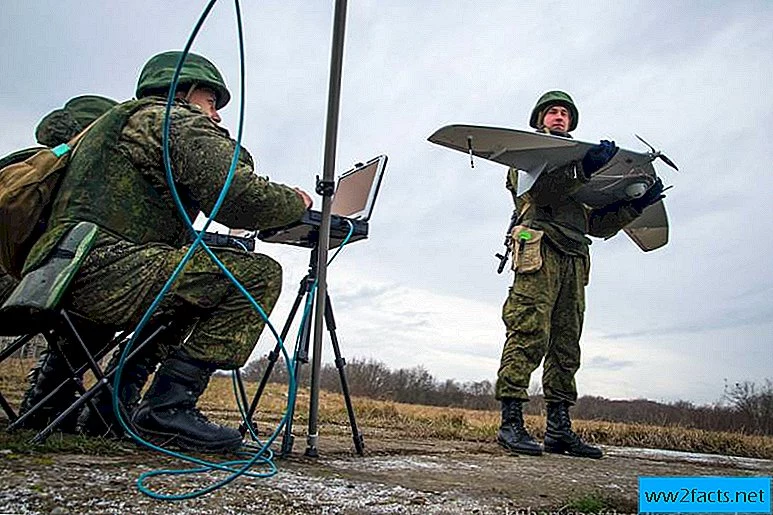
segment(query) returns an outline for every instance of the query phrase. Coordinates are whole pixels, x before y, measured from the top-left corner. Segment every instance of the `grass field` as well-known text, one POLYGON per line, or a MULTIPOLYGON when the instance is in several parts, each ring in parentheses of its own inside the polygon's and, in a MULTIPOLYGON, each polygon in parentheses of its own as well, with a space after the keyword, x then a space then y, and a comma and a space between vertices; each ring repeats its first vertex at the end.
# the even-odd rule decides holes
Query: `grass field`
MULTIPOLYGON (((499 420, 499 412, 403 404, 355 397, 353 401, 358 425, 366 438, 371 435, 388 438, 456 440, 470 442, 493 443, 499 420)), ((652 448, 773 459, 773 437, 756 436, 674 427, 575 420, 574 430, 589 442, 606 445, 652 448)), ((214 377, 199 406, 214 419, 236 426, 241 420, 236 406, 230 378, 214 377)), ((346 435, 349 431, 348 419, 342 395, 324 391, 320 395, 319 424, 326 434, 346 435)), ((274 429, 284 412, 287 397, 285 385, 269 384, 261 400, 256 417, 260 433, 264 436, 274 429)), ((25 387, 24 378, 31 363, 12 359, 0 365, 0 389, 13 406, 17 406, 25 387)), ((88 452, 107 453, 120 450, 120 446, 105 441, 95 442, 85 438, 57 438, 52 438, 41 451, 76 450, 88 452)), ((296 407, 295 434, 304 434, 306 429, 309 400, 308 389, 299 389, 296 407)), ((545 429, 544 417, 526 416, 526 424, 536 438, 541 439, 545 429)), ((2 432, 0 436, 0 448, 29 447, 21 438, 2 432)), ((249 398, 256 389, 256 384, 247 383, 249 398)))

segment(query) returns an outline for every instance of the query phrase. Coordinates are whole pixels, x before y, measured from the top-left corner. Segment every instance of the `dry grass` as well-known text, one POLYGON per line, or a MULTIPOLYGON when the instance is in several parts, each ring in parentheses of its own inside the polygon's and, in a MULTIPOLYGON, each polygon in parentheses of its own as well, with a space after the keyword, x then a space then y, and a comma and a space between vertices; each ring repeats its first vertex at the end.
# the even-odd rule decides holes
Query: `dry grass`
MULTIPOLYGON (((358 424, 363 433, 398 439, 437 439, 492 443, 499 423, 499 412, 413 405, 355 397, 353 401, 358 424)), ((577 420, 574 424, 575 431, 588 441, 599 444, 664 449, 773 459, 773 437, 757 436, 683 428, 577 420)), ((201 407, 215 419, 236 425, 241 420, 234 399, 231 378, 214 377, 202 399, 201 407)), ((324 391, 320 395, 319 423, 325 433, 345 434, 349 432, 348 419, 342 395, 324 391)), ((269 384, 262 398, 255 418, 264 432, 273 429, 284 412, 287 399, 286 385, 269 384)), ((29 362, 12 359, 0 364, 0 390, 13 405, 18 405, 24 386, 24 378, 30 366, 29 362)), ((296 433, 303 431, 307 422, 309 401, 308 389, 300 389, 297 397, 295 423, 296 433)), ((534 416, 526 416, 526 425, 536 438, 541 439, 545 431, 544 419, 534 416)), ((250 401, 257 387, 256 383, 247 383, 247 391, 250 401)))
MULTIPOLYGON (((365 434, 374 433, 397 438, 422 439, 428 438, 480 442, 492 442, 499 424, 499 412, 405 404, 355 397, 353 401, 358 424, 365 434)), ((663 449, 773 459, 773 437, 755 436, 687 428, 576 420, 573 425, 576 432, 588 441, 599 444, 663 449)), ((324 431, 344 434, 349 431, 346 409, 341 395, 323 391, 320 396, 319 424, 327 424, 324 431)), ((235 411, 230 378, 214 378, 202 401, 206 408, 231 420, 237 419, 239 414, 235 411)), ((286 404, 286 385, 269 384, 259 406, 257 420, 265 425, 278 422, 286 404)), ((301 389, 297 398, 296 429, 307 421, 308 389, 301 389)), ((526 425, 537 439, 544 437, 545 423, 543 417, 525 416, 526 425)), ((249 398, 256 389, 256 384, 247 384, 249 398)))

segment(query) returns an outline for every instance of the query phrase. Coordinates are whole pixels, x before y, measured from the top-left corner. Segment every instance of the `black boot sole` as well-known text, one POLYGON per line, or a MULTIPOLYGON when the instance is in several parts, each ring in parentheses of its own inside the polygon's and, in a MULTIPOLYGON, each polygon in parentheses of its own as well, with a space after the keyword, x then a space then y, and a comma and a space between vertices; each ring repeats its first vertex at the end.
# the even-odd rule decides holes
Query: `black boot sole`
POLYGON ((518 454, 533 456, 541 456, 543 453, 541 449, 527 449, 510 446, 505 440, 497 436, 497 443, 502 447, 511 453, 518 454))
POLYGON ((135 428, 140 436, 152 443, 159 446, 173 445, 185 450, 203 452, 225 452, 238 450, 242 446, 243 442, 241 438, 221 441, 217 442, 207 441, 205 442, 189 438, 184 435, 177 433, 168 433, 143 429, 135 424, 135 428))
POLYGON ((570 456, 594 459, 599 459, 603 457, 603 453, 596 454, 592 454, 582 453, 572 451, 570 447, 565 444, 561 443, 555 444, 551 444, 546 442, 542 445, 544 445, 544 450, 546 453, 559 454, 565 454, 570 456))

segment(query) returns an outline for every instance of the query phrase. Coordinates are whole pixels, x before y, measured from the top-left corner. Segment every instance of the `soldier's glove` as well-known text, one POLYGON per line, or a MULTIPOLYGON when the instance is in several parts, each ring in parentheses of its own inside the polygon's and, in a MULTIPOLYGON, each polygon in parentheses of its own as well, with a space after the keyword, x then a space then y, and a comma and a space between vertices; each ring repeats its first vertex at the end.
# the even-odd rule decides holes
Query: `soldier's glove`
POLYGON ((664 189, 665 189, 661 179, 657 178, 655 182, 641 197, 634 199, 630 202, 632 206, 640 212, 642 212, 649 206, 665 198, 664 189))
POLYGON ((615 145, 614 141, 602 140, 599 145, 595 145, 588 150, 582 160, 582 165, 584 174, 587 180, 588 179, 606 164, 607 164, 617 151, 618 147, 615 145))

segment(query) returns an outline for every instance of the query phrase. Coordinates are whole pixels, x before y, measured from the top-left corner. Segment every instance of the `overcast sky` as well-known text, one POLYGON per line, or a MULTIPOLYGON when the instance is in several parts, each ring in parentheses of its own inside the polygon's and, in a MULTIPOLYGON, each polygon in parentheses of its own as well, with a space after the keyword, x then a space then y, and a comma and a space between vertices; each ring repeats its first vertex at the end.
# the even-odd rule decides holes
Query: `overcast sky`
MULTIPOLYGON (((499 313, 513 275, 497 275, 494 253, 500 251, 513 204, 504 186, 506 168, 478 159, 473 170, 466 156, 425 141, 441 125, 464 123, 527 129, 530 110, 543 91, 560 88, 570 93, 580 108, 580 125, 573 135, 582 140, 614 139, 621 147, 644 151, 634 132, 666 152, 681 168, 677 173, 659 163, 655 167, 670 189, 666 202, 672 237, 667 247, 645 254, 623 234, 594 244, 578 385, 580 395, 707 403, 719 400, 725 382, 773 378, 773 215, 773 146, 769 137, 773 108, 773 3, 768 1, 616 2, 349 0, 336 171, 385 152, 390 159, 367 240, 350 245, 330 268, 329 283, 344 357, 372 358, 395 368, 423 365, 438 379, 495 380, 505 332, 499 313)), ((0 155, 32 144, 37 120, 72 96, 94 92, 122 100, 132 98, 140 67, 154 53, 182 47, 206 2, 69 0, 5 0, 0 18, 0 110, 0 155)), ((322 168, 333 2, 312 0, 243 2, 247 53, 245 146, 253 153, 261 175, 311 191, 322 168)), ((238 52, 232 3, 220 1, 193 48, 218 64, 235 98, 221 114, 235 135, 238 110, 238 52)), ((280 328, 307 267, 308 250, 262 243, 258 248, 284 264, 285 289, 271 320, 280 328)), ((252 356, 266 354, 274 344, 263 338, 252 356)))

